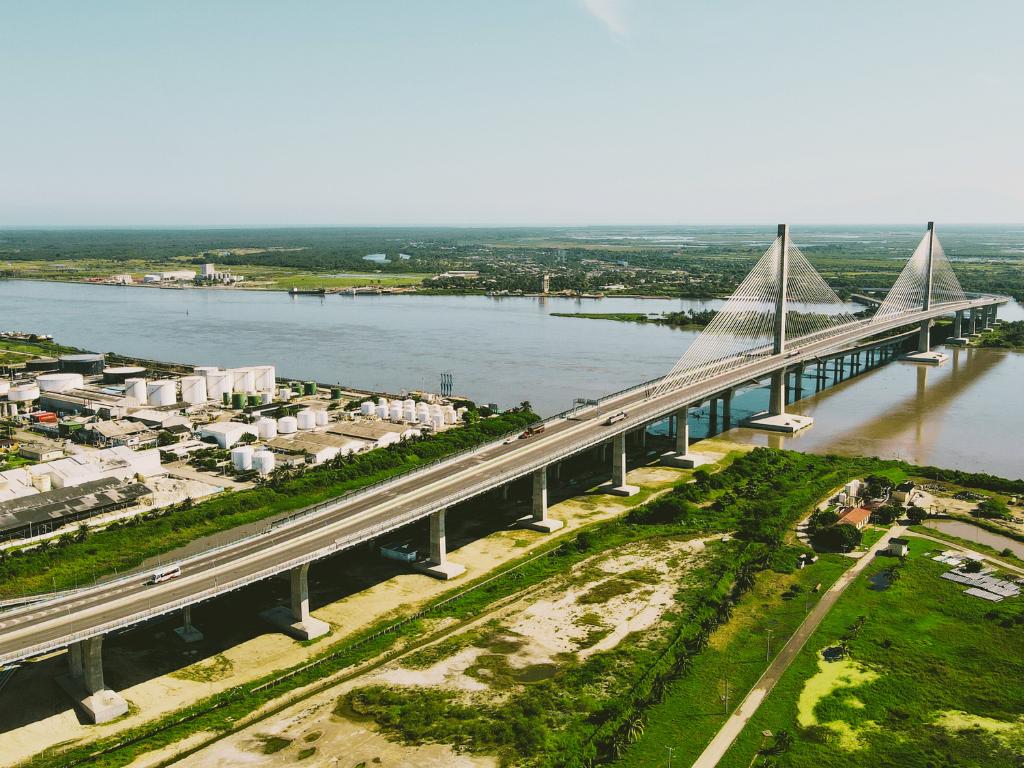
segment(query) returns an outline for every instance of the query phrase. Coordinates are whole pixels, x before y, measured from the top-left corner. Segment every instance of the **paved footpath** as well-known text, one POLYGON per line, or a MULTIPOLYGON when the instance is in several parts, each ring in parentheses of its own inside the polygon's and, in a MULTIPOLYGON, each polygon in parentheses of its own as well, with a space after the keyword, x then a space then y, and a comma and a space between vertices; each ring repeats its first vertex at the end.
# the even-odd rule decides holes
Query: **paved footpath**
POLYGON ((848 586, 873 561, 876 554, 887 546, 890 538, 901 535, 905 530, 900 526, 894 525, 828 589, 783 647, 738 707, 717 733, 707 747, 695 762, 692 768, 714 768, 743 729, 793 660, 848 586))

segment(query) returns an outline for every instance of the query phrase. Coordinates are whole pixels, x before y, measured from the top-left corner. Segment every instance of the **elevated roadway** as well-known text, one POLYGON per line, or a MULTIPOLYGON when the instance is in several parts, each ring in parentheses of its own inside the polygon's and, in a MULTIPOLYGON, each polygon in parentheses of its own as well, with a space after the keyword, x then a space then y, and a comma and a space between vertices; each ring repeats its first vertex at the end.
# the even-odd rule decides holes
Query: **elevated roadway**
POLYGON ((147 584, 148 573, 137 573, 62 594, 0 613, 0 666, 109 633, 195 604, 342 551, 544 468, 553 463, 663 419, 687 406, 790 367, 815 360, 853 346, 864 339, 948 314, 998 305, 1009 300, 1004 296, 983 296, 907 314, 882 322, 857 321, 833 330, 828 337, 805 342, 791 341, 786 354, 745 359, 739 356, 728 371, 653 397, 655 381, 605 398, 599 403, 602 415, 625 410, 627 417, 608 427, 603 416, 578 420, 562 416, 546 421, 546 431, 527 440, 497 441, 380 484, 325 503, 261 532, 180 561, 182 577, 156 585, 147 584))

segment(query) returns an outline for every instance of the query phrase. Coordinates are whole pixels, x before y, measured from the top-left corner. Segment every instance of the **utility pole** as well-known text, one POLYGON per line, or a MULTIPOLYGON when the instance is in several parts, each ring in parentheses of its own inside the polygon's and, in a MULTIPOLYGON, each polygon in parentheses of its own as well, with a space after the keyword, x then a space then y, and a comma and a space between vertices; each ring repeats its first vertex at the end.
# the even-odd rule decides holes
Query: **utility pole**
POLYGON ((766 663, 770 661, 770 647, 772 631, 773 631, 770 627, 767 631, 766 661, 766 663))
POLYGON ((668 754, 668 762, 667 764, 668 768, 671 768, 672 764, 672 760, 674 752, 674 748, 670 746, 666 747, 668 754))

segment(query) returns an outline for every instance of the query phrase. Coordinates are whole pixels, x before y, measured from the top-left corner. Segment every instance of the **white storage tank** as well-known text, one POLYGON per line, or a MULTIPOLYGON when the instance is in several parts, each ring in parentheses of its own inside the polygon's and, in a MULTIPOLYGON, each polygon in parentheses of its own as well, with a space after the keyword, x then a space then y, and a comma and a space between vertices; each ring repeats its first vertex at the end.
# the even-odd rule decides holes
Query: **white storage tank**
POLYGON ((453 407, 449 407, 443 410, 445 423, 450 424, 454 424, 458 419, 455 409, 453 407))
POLYGON ((216 366, 197 366, 192 369, 195 375, 203 376, 204 378, 208 377, 212 373, 218 372, 221 370, 216 366))
POLYGON ((366 416, 372 416, 375 412, 375 404, 371 401, 363 401, 360 405, 360 411, 361 415, 366 416))
POLYGON ((290 387, 281 387, 278 391, 278 396, 280 400, 285 401, 289 401, 292 396, 292 391, 290 387))
POLYGON ((432 415, 430 420, 431 426, 435 429, 440 429, 444 424, 444 418, 440 415, 432 415))
POLYGON ((403 420, 410 422, 414 422, 416 419, 416 412, 414 407, 406 407, 403 411, 403 420))
POLYGON ((316 426, 326 426, 329 421, 329 413, 325 410, 317 410, 314 412, 315 416, 315 422, 316 426))
POLYGON ((252 369, 254 374, 255 390, 261 392, 270 391, 274 391, 276 387, 276 370, 274 366, 264 365, 262 366, 257 366, 252 369))
POLYGON ((277 425, 277 429, 280 434, 293 434, 297 431, 298 427, 296 418, 291 416, 285 416, 278 419, 277 425))
POLYGON ((239 446, 231 449, 230 454, 232 464, 236 470, 243 471, 252 469, 253 465, 253 459, 254 449, 250 446, 239 446))
POLYGON ((303 430, 309 430, 313 429, 316 423, 314 414, 310 409, 305 409, 298 412, 296 416, 298 429, 303 430))
POLYGON ((130 378, 125 381, 125 396, 139 405, 147 405, 147 380, 144 378, 130 378))
POLYGON ((267 440, 277 437, 278 425, 274 419, 264 417, 258 420, 257 427, 258 436, 262 439, 267 440))
POLYGON ((420 423, 427 424, 431 424, 431 416, 429 412, 425 411, 418 411, 416 415, 417 416, 416 421, 420 423))
POLYGON ((254 452, 252 459, 253 468, 262 476, 269 475, 275 469, 275 456, 271 451, 264 450, 254 452))
POLYGON ((386 403, 377 405, 376 412, 377 417, 383 420, 388 419, 389 415, 389 408, 386 403))
POLYGON ((82 387, 84 384, 84 379, 82 375, 77 373, 47 373, 38 375, 36 383, 41 392, 50 392, 59 393, 82 387))
POLYGON ((228 370, 232 376, 232 391, 238 393, 251 393, 255 391, 255 375, 253 369, 249 368, 234 368, 228 370))
POLYGON ((165 379, 148 382, 146 386, 148 404, 155 406, 161 406, 172 405, 177 402, 177 381, 170 379, 165 379))
POLYGON ((416 402, 412 399, 405 399, 403 402, 403 408, 406 409, 415 408, 416 402))
POLYGON ((6 380, 0 380, 0 397, 6 396, 10 388, 10 382, 6 380))
POLYGON ((192 376, 186 376, 181 378, 181 396, 183 401, 190 404, 195 405, 201 404, 207 402, 207 392, 206 379, 201 376, 196 375, 192 376))
POLYGON ((34 384, 28 384, 10 387, 7 395, 9 402, 26 402, 38 399, 40 394, 39 387, 34 384))
POLYGON ((396 400, 391 402, 389 409, 389 416, 391 421, 398 421, 402 419, 403 413, 403 405, 401 401, 396 400))
POLYGON ((222 403, 225 394, 231 395, 233 388, 233 384, 234 378, 232 373, 228 371, 214 370, 209 371, 206 375, 207 395, 209 399, 222 403))

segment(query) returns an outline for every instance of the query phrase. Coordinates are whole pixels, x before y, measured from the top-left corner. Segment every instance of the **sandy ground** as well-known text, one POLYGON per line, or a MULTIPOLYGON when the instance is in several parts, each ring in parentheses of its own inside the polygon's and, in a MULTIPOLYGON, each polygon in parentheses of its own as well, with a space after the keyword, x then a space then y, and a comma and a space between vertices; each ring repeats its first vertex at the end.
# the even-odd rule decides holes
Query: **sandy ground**
MULTIPOLYGON (((401 573, 313 610, 314 615, 332 625, 331 635, 310 646, 302 645, 283 635, 264 630, 236 644, 210 652, 195 652, 166 639, 176 670, 170 674, 154 674, 151 660, 142 652, 105 651, 105 671, 108 685, 118 690, 131 705, 131 713, 120 720, 99 726, 83 723, 53 679, 66 670, 64 652, 24 664, 0 695, 3 702, 18 701, 17 711, 0 707, 0 765, 13 765, 48 747, 105 737, 183 707, 196 700, 300 662, 365 625, 428 601, 447 591, 461 588, 463 583, 550 541, 550 536, 511 527, 471 541, 449 554, 452 560, 467 567, 467 576, 447 583, 414 573, 401 573)), ((563 536, 597 520, 612 517, 670 487, 687 471, 653 466, 629 471, 629 482, 642 488, 642 494, 629 500, 591 491, 551 506, 550 515, 565 522, 565 527, 553 536, 563 536)), ((696 447, 712 461, 731 451, 749 449, 720 440, 707 440, 696 447)), ((170 625, 152 635, 159 640, 170 625)), ((649 617, 636 617, 637 627, 649 617)))
MULTIPOLYGON (((630 632, 654 626, 673 601, 679 578, 704 548, 704 540, 686 542, 674 542, 671 546, 642 544, 577 565, 572 572, 549 583, 545 588, 463 628, 452 639, 481 628, 501 639, 529 639, 506 655, 508 667, 518 669, 557 663, 558 655, 567 652, 582 656, 597 651, 597 646, 586 646, 586 634, 595 627, 579 622, 582 616, 599 612, 603 626, 612 630, 599 645, 611 649, 630 632), (658 582, 596 605, 580 603, 579 598, 595 587, 636 569, 648 569, 658 574, 658 582)), ((493 687, 469 673, 486 649, 470 645, 424 668, 412 668, 397 660, 362 677, 347 681, 226 737, 186 758, 181 764, 201 768, 225 768, 229 766, 277 766, 293 761, 313 733, 318 750, 308 764, 354 767, 364 760, 369 767, 377 757, 383 766, 492 768, 498 762, 489 756, 455 754, 445 745, 407 746, 390 741, 379 733, 374 724, 340 716, 333 711, 340 696, 354 688, 375 684, 420 687, 439 687, 464 693, 468 697, 507 695, 507 683, 493 687), (289 746, 273 756, 262 753, 266 735, 291 740, 289 746)), ((143 768, 146 762, 139 761, 132 768, 143 768)))

